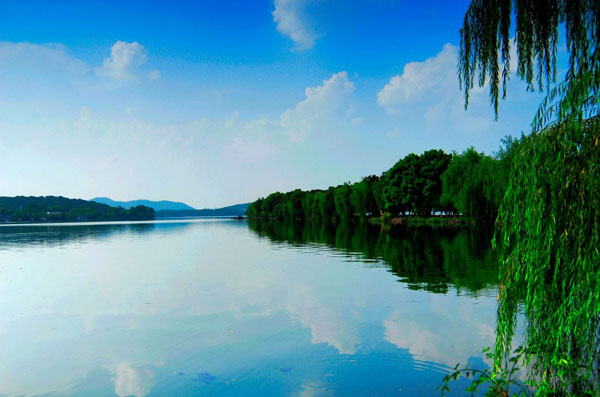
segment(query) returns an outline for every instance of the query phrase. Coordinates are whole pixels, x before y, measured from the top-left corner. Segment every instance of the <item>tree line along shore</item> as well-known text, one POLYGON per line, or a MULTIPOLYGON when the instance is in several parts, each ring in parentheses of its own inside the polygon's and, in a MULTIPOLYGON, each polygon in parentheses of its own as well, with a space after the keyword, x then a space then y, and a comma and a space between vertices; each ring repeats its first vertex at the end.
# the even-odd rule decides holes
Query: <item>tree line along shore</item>
POLYGON ((302 191, 298 189, 285 193, 275 192, 250 204, 247 211, 248 218, 345 220, 368 217, 373 223, 424 223, 433 224, 440 223, 453 224, 479 222, 494 222, 506 187, 510 165, 510 149, 517 141, 510 138, 505 140, 505 147, 496 156, 490 156, 470 148, 461 153, 448 154, 441 150, 429 150, 420 155, 410 153, 381 174, 364 177, 361 181, 353 183, 348 182, 325 190, 302 191))
POLYGON ((18 196, 14 197, 0 197, 0 222, 8 223, 29 222, 66 222, 89 221, 130 221, 151 220, 155 219, 155 212, 152 208, 141 205, 125 209, 121 207, 112 207, 108 205, 80 199, 71 199, 59 196, 47 196, 35 197, 18 196))

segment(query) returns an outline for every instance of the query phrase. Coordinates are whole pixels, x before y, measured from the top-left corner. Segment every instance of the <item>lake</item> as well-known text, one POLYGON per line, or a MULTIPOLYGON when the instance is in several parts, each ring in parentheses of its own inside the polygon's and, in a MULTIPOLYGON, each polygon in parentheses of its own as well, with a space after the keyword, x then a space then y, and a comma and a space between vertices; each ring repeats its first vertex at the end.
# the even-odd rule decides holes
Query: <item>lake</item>
MULTIPOLYGON (((126 223, 1 226, 0 235, 0 395, 169 396, 268 396, 273 395, 332 396, 434 395, 444 375, 459 362, 484 367, 487 363, 481 348, 493 345, 497 303, 497 265, 489 247, 490 235, 484 231, 464 229, 400 228, 382 232, 378 226, 252 222, 218 219, 126 223)), ((454 384, 456 395, 463 395, 467 379, 454 384)))

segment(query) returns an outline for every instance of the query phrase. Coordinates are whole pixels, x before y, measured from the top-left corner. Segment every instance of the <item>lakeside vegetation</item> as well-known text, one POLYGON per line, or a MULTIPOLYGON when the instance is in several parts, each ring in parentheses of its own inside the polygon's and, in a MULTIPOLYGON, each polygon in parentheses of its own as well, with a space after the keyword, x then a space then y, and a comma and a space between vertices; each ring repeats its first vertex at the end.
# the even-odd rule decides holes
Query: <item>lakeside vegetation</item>
POLYGON ((525 368, 526 383, 530 390, 520 389, 519 394, 556 395, 600 395, 600 189, 600 18, 600 2, 581 0, 555 0, 544 2, 525 0, 502 1, 472 0, 462 25, 458 72, 467 107, 470 91, 476 83, 480 88, 489 83, 490 99, 497 117, 499 97, 504 97, 511 69, 511 46, 517 46, 517 76, 526 82, 528 88, 548 92, 533 120, 531 134, 513 143, 508 184, 499 209, 495 245, 502 248, 500 258, 500 284, 495 346, 489 352, 494 364, 489 370, 474 372, 457 364, 456 370, 444 378, 443 391, 449 390, 449 380, 472 373, 474 379, 469 391, 475 393, 481 384, 489 385, 486 395, 511 395, 510 387, 515 385, 516 367, 525 368), (559 32, 564 30, 569 61, 564 81, 556 84, 557 69, 556 62, 559 32), (524 344, 513 351, 513 339, 517 325, 517 314, 523 311, 526 317, 524 344))
POLYGON ((309 247, 315 244, 326 246, 348 257, 360 257, 361 261, 372 262, 374 266, 381 266, 380 261, 384 261, 390 272, 394 274, 411 289, 445 294, 455 287, 458 294, 477 296, 484 290, 496 287, 498 283, 498 267, 495 253, 489 243, 492 232, 492 228, 446 228, 424 227, 415 228, 405 227, 394 228, 384 233, 380 227, 364 222, 325 222, 318 220, 308 221, 248 219, 248 227, 255 233, 276 243, 284 243, 302 247, 309 247))
POLYGON ((78 199, 71 199, 59 196, 49 196, 35 197, 17 196, 15 197, 0 197, 0 222, 54 222, 77 221, 104 221, 153 220, 155 216, 154 209, 141 205, 125 209, 121 207, 113 207, 95 202, 78 199))
POLYGON ((458 73, 467 108, 473 86, 489 86, 491 103, 497 118, 499 98, 506 96, 506 83, 511 74, 511 46, 517 46, 516 75, 526 83, 528 89, 548 92, 533 120, 531 134, 517 139, 509 138, 498 157, 471 163, 466 152, 448 161, 442 152, 428 151, 419 156, 410 154, 381 175, 323 190, 304 192, 275 193, 254 203, 247 212, 250 217, 286 219, 362 217, 374 213, 430 215, 434 210, 496 221, 495 247, 500 247, 498 308, 495 346, 489 350, 493 365, 484 371, 458 366, 442 380, 442 392, 448 391, 451 379, 472 375, 473 382, 467 391, 474 394, 481 385, 487 388, 486 395, 510 396, 511 386, 523 395, 600 395, 600 215, 600 11, 600 1, 556 0, 544 2, 529 0, 472 0, 462 25, 458 73), (565 81, 556 84, 558 41, 560 29, 564 29, 569 60, 565 81), (524 312, 526 319, 523 345, 512 350, 519 312, 524 312), (528 389, 517 379, 518 367, 525 368, 521 374, 528 389))
MULTIPOLYGON (((378 176, 371 176, 353 184, 349 183, 321 190, 274 193, 251 204, 248 210, 250 228, 271 238, 287 233, 289 241, 322 241, 323 233, 310 235, 310 231, 333 219, 335 225, 347 225, 349 220, 366 217, 370 214, 382 214, 379 223, 398 214, 413 214, 408 218, 400 219, 399 223, 427 226, 435 224, 437 218, 422 218, 437 211, 450 215, 462 214, 473 219, 496 223, 492 242, 498 262, 496 277, 499 285, 496 343, 488 352, 493 365, 478 374, 470 390, 486 385, 489 395, 509 395, 511 386, 527 395, 596 395, 599 389, 600 335, 600 136, 600 117, 564 120, 520 138, 507 138, 501 151, 494 157, 478 153, 472 148, 460 154, 447 155, 441 151, 428 151, 420 156, 412 154, 400 160, 389 170, 378 176), (524 310, 526 321, 523 345, 514 350, 513 342, 519 313, 524 310), (516 378, 516 367, 524 368, 525 383, 516 378)), ((395 270, 398 259, 415 248, 405 241, 399 251, 382 247, 383 257, 395 270)), ((449 380, 474 373, 471 367, 458 368, 444 379, 444 390, 448 390, 449 380)), ((338 236, 346 226, 333 226, 334 247, 345 247, 338 236)), ((395 229, 390 229, 383 236, 391 241, 398 237, 395 229)), ((419 233, 419 228, 413 228, 411 233, 419 233)), ((349 222, 357 226, 366 222, 349 222)))
POLYGON ((494 157, 477 152, 473 147, 461 153, 448 154, 441 150, 429 150, 420 155, 411 154, 401 159, 388 170, 379 175, 366 176, 359 182, 343 184, 323 190, 302 191, 298 189, 285 193, 275 192, 250 204, 246 214, 251 218, 280 219, 295 219, 347 220, 355 218, 377 217, 381 216, 385 219, 408 215, 421 218, 431 217, 432 215, 461 216, 481 222, 493 223, 495 219, 507 182, 510 156, 506 150, 494 157))

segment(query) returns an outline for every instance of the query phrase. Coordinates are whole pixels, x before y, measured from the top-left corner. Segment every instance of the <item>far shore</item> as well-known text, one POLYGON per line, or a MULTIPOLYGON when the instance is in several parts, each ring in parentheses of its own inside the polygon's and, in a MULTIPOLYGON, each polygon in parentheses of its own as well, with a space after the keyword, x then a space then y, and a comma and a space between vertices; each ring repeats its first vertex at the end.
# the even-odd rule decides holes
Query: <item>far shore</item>
POLYGON ((174 221, 181 220, 204 219, 237 219, 233 216, 189 216, 185 217, 156 217, 155 219, 145 220, 76 220, 54 221, 7 221, 0 222, 0 227, 4 226, 35 225, 66 225, 70 224, 74 225, 95 224, 120 224, 143 223, 153 223, 159 221, 174 221))

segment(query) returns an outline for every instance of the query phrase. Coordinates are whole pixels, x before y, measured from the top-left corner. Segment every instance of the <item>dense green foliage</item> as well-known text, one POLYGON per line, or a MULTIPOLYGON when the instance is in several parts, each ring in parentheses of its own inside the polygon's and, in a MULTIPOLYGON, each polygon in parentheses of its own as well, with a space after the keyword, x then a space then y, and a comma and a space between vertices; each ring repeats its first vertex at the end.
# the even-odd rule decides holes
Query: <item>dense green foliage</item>
POLYGON ((500 211, 499 222, 501 227, 497 241, 506 247, 501 276, 503 285, 500 295, 496 356, 499 364, 509 352, 513 335, 520 291, 526 291, 525 306, 528 323, 526 338, 527 357, 532 363, 532 375, 538 388, 566 393, 598 392, 600 352, 599 348, 600 318, 600 123, 591 120, 584 127, 577 142, 572 141, 572 130, 582 127, 566 123, 540 134, 534 133, 513 144, 515 153, 510 174, 510 181, 500 211))
POLYGON ((422 216, 431 215, 431 210, 440 210, 440 197, 442 189, 441 177, 447 167, 451 157, 440 150, 429 150, 420 155, 410 154, 396 163, 393 167, 384 174, 383 197, 385 204, 385 210, 394 213, 409 211, 422 216))
POLYGON ((561 121, 570 118, 578 118, 598 112, 600 81, 600 50, 597 45, 600 34, 600 2, 592 0, 472 0, 460 31, 459 79, 465 94, 465 105, 468 105, 469 93, 476 79, 479 86, 483 87, 487 80, 490 87, 490 98, 497 116, 501 85, 503 98, 506 94, 506 83, 511 69, 510 46, 517 45, 517 75, 528 84, 528 89, 547 90, 556 79, 556 60, 559 26, 564 26, 566 33, 566 46, 570 56, 565 82, 556 88, 543 104, 537 118, 539 125, 555 116, 561 121), (516 26, 513 33, 510 27, 514 20, 516 26), (514 33, 514 44, 510 40, 514 33))
POLYGON ((359 218, 387 213, 393 216, 412 214, 426 217, 435 212, 447 214, 462 214, 470 217, 487 220, 493 222, 506 184, 506 172, 501 171, 507 168, 502 161, 469 149, 462 154, 447 154, 440 150, 429 150, 420 155, 410 154, 400 160, 380 176, 369 176, 356 183, 347 183, 324 190, 303 191, 297 190, 286 193, 276 192, 249 205, 247 213, 249 217, 288 219, 350 219, 354 217, 359 218))
POLYGON ((372 263, 376 266, 380 266, 379 261, 383 261, 395 275, 411 289, 424 290, 435 293, 448 293, 451 288, 456 288, 458 293, 476 295, 483 289, 497 286, 498 267, 496 258, 490 244, 492 230, 471 228, 465 228, 397 227, 385 232, 378 226, 371 225, 365 222, 330 222, 314 221, 298 222, 287 220, 274 220, 250 219, 248 223, 250 228, 261 237, 265 237, 277 243, 282 242, 295 245, 312 245, 316 243, 333 249, 338 253, 372 263))
POLYGON ((549 88, 556 78, 556 57, 559 27, 564 25, 569 64, 565 80, 551 89, 533 120, 533 134, 509 143, 509 183, 499 210, 497 244, 503 248, 497 331, 492 378, 501 379, 516 357, 510 353, 519 304, 523 301, 527 319, 525 344, 518 354, 527 366, 529 383, 538 394, 573 395, 598 395, 600 391, 600 215, 599 152, 600 126, 598 121, 600 78, 600 2, 588 0, 473 0, 465 16, 461 37, 459 77, 465 91, 466 104, 476 75, 480 86, 490 81, 490 96, 497 115, 501 64, 504 96, 510 65, 510 24, 516 20, 515 40, 518 54, 517 75, 533 89, 535 76, 540 90, 549 88))
POLYGON ((7 222, 72 221, 96 221, 119 220, 154 220, 154 209, 143 206, 136 206, 126 210, 121 207, 113 207, 95 202, 78 199, 70 199, 58 196, 32 197, 19 196, 15 197, 0 197, 0 221, 7 222))
POLYGON ((442 195, 440 199, 443 208, 450 209, 479 218, 495 220, 506 186, 510 164, 510 160, 506 151, 501 152, 500 161, 477 152, 471 147, 460 155, 454 155, 442 177, 442 195))

